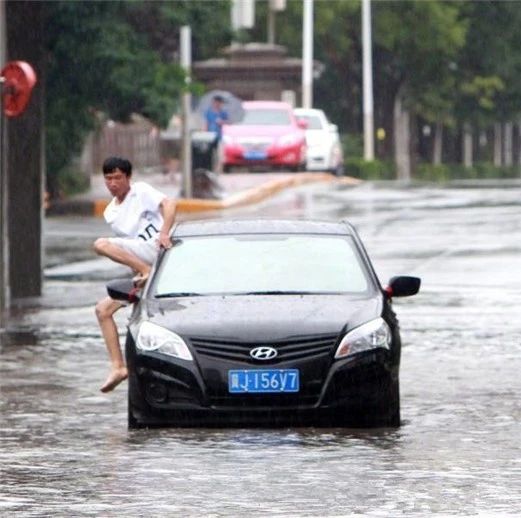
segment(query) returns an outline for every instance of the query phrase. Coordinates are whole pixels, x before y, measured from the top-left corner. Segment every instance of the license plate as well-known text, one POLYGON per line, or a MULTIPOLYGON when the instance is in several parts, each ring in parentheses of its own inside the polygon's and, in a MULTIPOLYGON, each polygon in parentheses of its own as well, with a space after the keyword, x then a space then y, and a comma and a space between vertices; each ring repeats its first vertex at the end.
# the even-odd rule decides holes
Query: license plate
POLYGON ((263 160, 267 158, 267 153, 264 151, 258 151, 254 150, 252 151, 248 151, 244 152, 244 158, 248 160, 263 160))
POLYGON ((250 369, 248 370, 232 370, 228 371, 228 384, 230 393, 276 393, 299 392, 299 371, 296 369, 250 369))

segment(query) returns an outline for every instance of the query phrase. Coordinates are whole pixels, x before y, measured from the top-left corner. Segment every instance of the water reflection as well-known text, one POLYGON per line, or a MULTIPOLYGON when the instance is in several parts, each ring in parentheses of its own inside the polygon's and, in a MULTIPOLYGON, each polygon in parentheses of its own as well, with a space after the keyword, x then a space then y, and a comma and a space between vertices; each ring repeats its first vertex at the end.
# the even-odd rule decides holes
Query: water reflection
POLYGON ((308 428, 268 429, 203 429, 191 428, 179 429, 135 430, 129 432, 128 442, 144 444, 150 440, 155 441, 180 441, 185 445, 193 445, 211 449, 218 444, 219 448, 232 449, 236 448, 273 449, 290 447, 305 448, 349 447, 366 443, 378 448, 387 449, 394 447, 400 438, 400 431, 393 429, 368 430, 339 428, 329 429, 306 427, 308 428))
MULTIPOLYGON (((401 379, 402 428, 395 430, 367 430, 296 428, 270 429, 179 429, 127 430, 125 386, 108 396, 98 393, 99 384, 106 378, 107 358, 93 314, 93 303, 104 290, 95 279, 69 282, 60 279, 46 282, 47 301, 30 309, 21 309, 10 318, 8 330, 3 332, 0 353, 0 516, 114 516, 261 517, 442 515, 517 516, 521 513, 521 445, 521 408, 518 390, 521 365, 521 322, 517 316, 521 301, 521 277, 517 267, 521 238, 515 190, 394 190, 370 187, 339 192, 329 188, 316 196, 304 195, 288 208, 290 216, 349 217, 361 233, 381 279, 395 274, 419 272, 423 280, 423 292, 415 299, 394 301, 401 324, 403 340, 401 379)), ((269 214, 284 215, 285 197, 259 208, 269 214)), ((118 324, 123 330, 126 316, 122 313, 118 324)), ((244 215, 255 215, 255 209, 247 208, 244 215)))
POLYGON ((9 328, 4 330, 0 329, 0 347, 19 346, 26 346, 37 345, 39 342, 39 336, 37 331, 31 328, 23 329, 24 328, 10 329, 9 328))

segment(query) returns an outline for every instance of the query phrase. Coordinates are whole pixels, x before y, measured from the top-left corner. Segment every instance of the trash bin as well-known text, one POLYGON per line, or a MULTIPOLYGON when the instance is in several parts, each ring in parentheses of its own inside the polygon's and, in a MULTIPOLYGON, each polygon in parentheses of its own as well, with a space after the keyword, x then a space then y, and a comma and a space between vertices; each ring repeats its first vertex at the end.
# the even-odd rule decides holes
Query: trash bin
POLYGON ((196 131, 191 133, 192 149, 192 172, 198 169, 205 169, 211 171, 214 169, 214 156, 217 146, 217 135, 215 132, 201 131, 196 131))

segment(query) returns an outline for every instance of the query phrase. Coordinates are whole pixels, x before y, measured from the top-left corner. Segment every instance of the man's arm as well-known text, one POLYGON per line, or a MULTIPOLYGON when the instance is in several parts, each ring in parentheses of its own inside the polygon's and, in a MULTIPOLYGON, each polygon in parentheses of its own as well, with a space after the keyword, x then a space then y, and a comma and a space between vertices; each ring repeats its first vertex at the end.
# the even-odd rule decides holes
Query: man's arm
POLYGON ((160 230, 158 240, 160 247, 167 248, 165 249, 171 248, 172 244, 170 238, 170 233, 175 220, 177 205, 176 200, 169 198, 164 198, 159 205, 159 209, 162 215, 163 219, 163 224, 160 230))

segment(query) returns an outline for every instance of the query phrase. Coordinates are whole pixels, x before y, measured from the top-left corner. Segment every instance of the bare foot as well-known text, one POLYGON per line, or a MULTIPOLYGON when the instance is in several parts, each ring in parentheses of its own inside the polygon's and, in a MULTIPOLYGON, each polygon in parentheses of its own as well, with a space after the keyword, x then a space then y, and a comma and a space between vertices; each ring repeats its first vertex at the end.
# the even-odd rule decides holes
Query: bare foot
POLYGON ((120 367, 122 368, 112 369, 107 379, 103 385, 100 390, 104 393, 112 391, 113 389, 128 377, 128 372, 126 367, 120 367))

